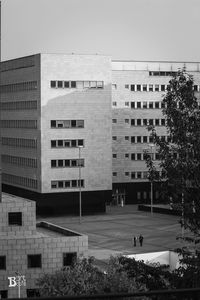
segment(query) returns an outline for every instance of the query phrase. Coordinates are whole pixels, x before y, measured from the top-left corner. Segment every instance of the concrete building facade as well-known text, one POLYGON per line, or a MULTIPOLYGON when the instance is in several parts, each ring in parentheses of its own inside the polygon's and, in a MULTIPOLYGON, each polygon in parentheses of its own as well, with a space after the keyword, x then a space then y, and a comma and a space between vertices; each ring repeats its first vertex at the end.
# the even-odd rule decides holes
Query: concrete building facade
MULTIPOLYGON (((147 125, 154 125, 157 133, 162 139, 167 140, 168 136, 162 111, 162 99, 166 91, 169 81, 178 70, 185 68, 187 72, 193 76, 195 95, 200 102, 200 63, 184 62, 148 62, 126 61, 112 61, 112 147, 113 163, 112 167, 113 189, 114 194, 124 197, 126 203, 150 203, 151 196, 150 187, 150 183, 147 177, 147 170, 144 158, 144 151, 148 151, 152 153, 155 163, 158 167, 159 159, 155 147, 152 143, 152 139, 147 129, 147 125)), ((159 193, 154 183, 153 197, 155 202, 159 200, 159 193)))
POLYGON ((41 222, 36 225, 36 206, 34 201, 28 200, 7 194, 3 194, 2 201, 0 204, 0 294, 1 298, 18 298, 19 294, 18 287, 14 286, 9 287, 9 277, 15 277, 19 275, 25 276, 26 285, 22 284, 20 291, 21 298, 37 296, 37 289, 36 280, 45 273, 51 273, 71 264, 73 259, 80 257, 87 257, 88 243, 88 237, 80 234, 46 222, 41 222))
MULTIPOLYGON (((200 90, 200 63, 160 62, 112 61, 108 56, 90 55, 39 54, 1 63, 1 108, 3 184, 4 190, 36 200, 41 212, 53 212, 55 207, 63 213, 78 213, 80 189, 82 194, 83 213, 98 212, 105 212, 105 201, 110 202, 113 194, 127 203, 135 203, 149 201, 150 197, 150 187, 147 177, 147 171, 144 159, 144 149, 150 149, 153 153, 154 159, 157 160, 156 150, 151 146, 151 138, 147 129, 148 124, 155 125, 158 133, 163 139, 167 139, 164 117, 162 115, 162 96, 165 92, 171 76, 183 67, 193 75, 195 92, 199 100, 200 90)), ((154 190, 155 198, 159 198, 158 191, 154 190)))
POLYGON ((55 205, 63 212, 77 213, 80 185, 82 196, 82 212, 105 211, 105 201, 111 197, 112 183, 112 157, 111 150, 112 146, 111 103, 111 61, 109 57, 100 56, 74 55, 40 54, 2 63, 1 78, 1 113, 3 182, 5 190, 20 195, 26 196, 37 201, 41 211, 52 212, 55 205))

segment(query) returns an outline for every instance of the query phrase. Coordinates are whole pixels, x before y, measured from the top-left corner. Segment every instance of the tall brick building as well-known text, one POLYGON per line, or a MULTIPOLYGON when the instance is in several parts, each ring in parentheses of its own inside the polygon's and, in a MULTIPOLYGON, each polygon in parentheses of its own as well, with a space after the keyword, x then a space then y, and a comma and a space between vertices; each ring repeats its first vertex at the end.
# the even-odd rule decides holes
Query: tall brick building
MULTIPOLYGON (((105 212, 105 201, 111 201, 112 190, 115 197, 119 200, 123 197, 126 203, 137 203, 141 201, 149 201, 150 195, 150 187, 147 177, 147 170, 143 158, 144 148, 154 152, 154 159, 158 159, 154 148, 150 149, 151 139, 147 130, 147 124, 154 124, 159 134, 164 139, 168 139, 162 112, 161 101, 171 76, 183 67, 194 76, 194 89, 199 100, 200 98, 200 62, 148 62, 126 61, 112 61, 108 56, 90 55, 38 54, 32 56, 6 61, 1 64, 1 109, 3 186, 6 191, 36 200, 40 209, 46 212, 56 209, 66 213, 78 213, 78 200, 80 185, 82 193, 83 207, 83 212, 105 212)), ((159 198, 158 192, 154 189, 154 197, 159 198)))
POLYGON ((69 266, 72 262, 73 258, 87 256, 88 244, 88 240, 87 236, 83 235, 46 222, 41 222, 36 225, 36 213, 35 202, 14 196, 3 194, 2 201, 0 204, 0 298, 18 298, 18 287, 8 287, 8 277, 16 277, 16 273, 25 276, 26 282, 26 286, 22 285, 20 293, 21 297, 32 297, 37 295, 36 279, 40 277, 44 273, 50 273, 65 266, 69 266))

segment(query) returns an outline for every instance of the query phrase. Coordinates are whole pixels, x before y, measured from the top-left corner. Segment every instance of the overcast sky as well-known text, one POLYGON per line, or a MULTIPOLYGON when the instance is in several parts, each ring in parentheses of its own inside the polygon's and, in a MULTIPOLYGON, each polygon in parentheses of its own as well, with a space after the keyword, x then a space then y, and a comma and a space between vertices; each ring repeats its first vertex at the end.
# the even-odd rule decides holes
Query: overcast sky
POLYGON ((37 53, 41 52, 46 53, 68 53, 93 54, 95 53, 109 55, 114 59, 139 60, 147 60, 200 61, 200 0, 2 0, 2 59, 4 60, 37 53))

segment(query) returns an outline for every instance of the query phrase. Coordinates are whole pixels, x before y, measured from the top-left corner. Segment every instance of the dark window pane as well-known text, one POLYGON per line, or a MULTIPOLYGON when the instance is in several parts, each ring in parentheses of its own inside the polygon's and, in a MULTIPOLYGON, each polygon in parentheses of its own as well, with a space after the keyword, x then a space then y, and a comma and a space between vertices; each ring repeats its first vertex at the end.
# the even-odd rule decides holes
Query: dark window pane
POLYGON ((71 88, 76 88, 76 81, 71 81, 71 88))
POLYGON ((69 88, 70 87, 69 82, 70 81, 64 81, 64 86, 65 88, 69 88))
POLYGON ((35 255, 28 255, 28 268, 41 268, 42 264, 41 258, 41 254, 37 254, 35 255))
POLYGON ((13 225, 22 226, 22 212, 9 212, 8 215, 8 221, 9 225, 13 225))
POLYGON ((56 81, 51 81, 51 88, 55 88, 56 86, 56 81))
POLYGON ((63 266, 70 266, 74 263, 72 262, 75 262, 77 258, 77 253, 75 252, 71 252, 73 253, 63 253, 63 266))
POLYGON ((0 256, 0 270, 6 270, 6 256, 0 256))
POLYGON ((52 140, 51 143, 51 147, 56 147, 56 140, 52 140))
POLYGON ((56 160, 51 160, 51 167, 56 167, 56 160))
POLYGON ((56 121, 55 120, 51 120, 51 127, 56 127, 56 121))
POLYGON ((63 86, 63 82, 62 81, 58 81, 58 88, 62 88, 63 86))

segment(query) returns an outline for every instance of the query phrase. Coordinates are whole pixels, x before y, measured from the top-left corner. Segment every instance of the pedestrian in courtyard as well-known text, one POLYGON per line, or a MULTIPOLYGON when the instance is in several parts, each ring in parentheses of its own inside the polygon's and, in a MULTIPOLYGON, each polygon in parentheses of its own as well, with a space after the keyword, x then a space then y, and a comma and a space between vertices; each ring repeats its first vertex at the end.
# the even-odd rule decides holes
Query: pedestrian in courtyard
POLYGON ((140 245, 142 248, 143 243, 143 239, 144 239, 142 235, 140 233, 139 240, 140 245))
POLYGON ((135 237, 134 235, 133 242, 134 247, 136 247, 137 239, 136 235, 135 237))

